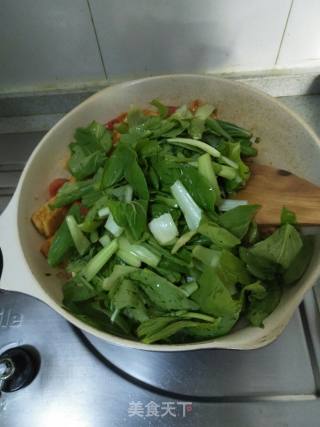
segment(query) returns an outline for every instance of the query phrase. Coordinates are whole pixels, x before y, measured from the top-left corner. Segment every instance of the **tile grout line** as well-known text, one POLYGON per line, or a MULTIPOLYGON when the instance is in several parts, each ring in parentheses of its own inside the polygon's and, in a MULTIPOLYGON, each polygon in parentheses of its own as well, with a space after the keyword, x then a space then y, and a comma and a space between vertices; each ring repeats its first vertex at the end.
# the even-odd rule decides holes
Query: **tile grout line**
POLYGON ((286 20, 284 29, 280 42, 279 47, 275 61, 274 65, 276 66, 278 62, 279 58, 283 43, 286 32, 292 9, 294 1, 295 0, 291 0, 291 2, 288 13, 286 20))
POLYGON ((87 0, 87 4, 90 16, 91 21, 93 28, 96 40, 99 53, 105 76, 106 80, 109 78, 107 76, 106 65, 104 61, 100 44, 96 28, 94 21, 90 0, 87 0))

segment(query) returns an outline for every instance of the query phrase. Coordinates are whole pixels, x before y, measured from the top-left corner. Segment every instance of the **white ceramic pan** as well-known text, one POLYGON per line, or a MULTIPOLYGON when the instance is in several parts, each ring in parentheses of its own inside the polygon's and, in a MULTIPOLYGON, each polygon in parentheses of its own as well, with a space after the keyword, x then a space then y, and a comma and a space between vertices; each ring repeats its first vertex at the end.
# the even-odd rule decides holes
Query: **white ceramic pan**
MULTIPOLYGON (((241 84, 208 76, 194 75, 171 75, 143 79, 125 83, 106 88, 88 99, 68 114, 53 127, 42 140, 32 154, 23 172, 12 200, 0 219, 0 245, 2 250, 4 265, 0 287, 5 290, 22 292, 40 299, 76 326, 108 342, 133 348, 157 351, 180 351, 209 348, 250 349, 261 347, 273 341, 283 330, 306 293, 314 284, 319 275, 320 269, 319 256, 320 246, 318 242, 313 259, 307 271, 298 284, 286 291, 278 307, 266 320, 264 328, 246 327, 221 338, 198 343, 175 345, 147 345, 114 336, 100 331, 82 322, 61 308, 62 284, 39 251, 42 238, 35 230, 30 221, 31 214, 46 200, 48 183, 53 179, 64 175, 63 162, 67 153, 67 145, 71 140, 75 128, 86 125, 93 120, 104 122, 127 110, 130 105, 145 106, 155 97, 169 105, 179 105, 197 98, 217 106, 220 117, 253 130, 254 134, 261 137, 258 160, 259 162, 287 169, 320 185, 320 141, 314 133, 303 121, 274 99, 258 91, 241 84), (45 273, 53 273, 50 277, 45 273)), ((265 203, 273 203, 270 199, 265 203)))

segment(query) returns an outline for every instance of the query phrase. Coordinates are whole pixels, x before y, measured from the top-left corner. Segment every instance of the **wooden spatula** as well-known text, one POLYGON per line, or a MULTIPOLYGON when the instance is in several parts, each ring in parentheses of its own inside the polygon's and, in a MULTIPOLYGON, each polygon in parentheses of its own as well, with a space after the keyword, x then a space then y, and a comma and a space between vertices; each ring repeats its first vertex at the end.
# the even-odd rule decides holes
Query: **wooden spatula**
POLYGON ((280 214, 283 206, 295 212, 299 224, 304 225, 320 225, 320 187, 313 184, 284 170, 278 169, 268 166, 251 163, 250 168, 252 174, 245 188, 231 198, 246 200, 251 204, 261 204, 261 209, 257 212, 256 220, 258 224, 269 225, 278 225, 280 222, 280 214))

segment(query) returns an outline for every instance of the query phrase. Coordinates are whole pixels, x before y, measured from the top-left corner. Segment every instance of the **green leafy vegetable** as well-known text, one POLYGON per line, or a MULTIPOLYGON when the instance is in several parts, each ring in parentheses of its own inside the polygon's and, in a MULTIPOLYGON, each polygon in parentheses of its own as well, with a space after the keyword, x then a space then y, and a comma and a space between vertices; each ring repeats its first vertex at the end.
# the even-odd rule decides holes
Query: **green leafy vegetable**
POLYGON ((253 326, 257 326, 261 327, 263 324, 263 320, 271 313, 272 313, 279 303, 282 294, 281 289, 276 283, 270 283, 264 287, 266 292, 264 297, 260 292, 256 293, 251 293, 249 297, 249 303, 245 313, 247 319, 253 326))
POLYGON ((77 179, 81 180, 95 173, 98 168, 104 163, 107 154, 111 148, 112 145, 110 132, 106 130, 106 128, 97 122, 93 122, 86 128, 80 128, 75 131, 75 142, 69 145, 71 156, 68 163, 69 170, 77 179))
POLYGON ((227 289, 218 272, 214 267, 207 266, 198 281, 199 288, 196 292, 192 294, 192 299, 198 303, 202 311, 216 317, 236 317, 239 313, 239 303, 233 299, 230 293, 227 289))
POLYGON ((311 259, 313 246, 312 238, 300 236, 294 213, 284 208, 281 215, 281 226, 272 234, 263 240, 254 219, 259 206, 226 197, 244 187, 250 175, 249 167, 244 161, 244 157, 257 155, 255 144, 258 140, 251 131, 215 117, 213 106, 208 104, 198 105, 193 111, 186 105, 171 108, 156 99, 151 102, 152 112, 134 107, 107 125, 93 122, 86 127, 77 129, 71 143, 68 167, 73 177, 60 188, 55 198, 50 201, 50 210, 66 206, 67 216, 50 243, 48 262, 50 266, 63 266, 69 277, 63 288, 63 307, 81 320, 102 331, 146 343, 181 343, 212 339, 229 333, 240 318, 244 318, 253 326, 263 327, 263 321, 276 309, 282 295, 282 286, 292 286, 301 278, 311 259))
POLYGON ((295 213, 289 210, 285 207, 283 207, 281 213, 281 224, 291 224, 293 225, 297 223, 296 217, 295 213))
POLYGON ((159 309, 166 310, 182 310, 197 309, 198 305, 192 301, 186 298, 185 294, 176 286, 169 282, 169 281, 147 269, 138 270, 130 274, 130 278, 138 282, 142 290, 146 293, 149 298, 159 309))
POLYGON ((238 206, 233 209, 229 210, 220 216, 219 221, 220 225, 229 231, 234 235, 241 239, 245 236, 248 231, 251 222, 260 206, 258 205, 245 205, 243 206, 238 206))
MULTIPOLYGON (((53 267, 56 266, 62 262, 64 258, 68 253, 74 246, 73 240, 68 227, 68 226, 65 220, 59 228, 56 233, 50 247, 48 255, 48 264, 53 267)), ((74 216, 78 221, 81 218, 80 207, 79 205, 73 205, 69 210, 68 214, 74 216)))
POLYGON ((227 230, 215 224, 204 223, 199 226, 198 231, 201 234, 207 237, 217 246, 223 248, 231 248, 235 246, 240 244, 240 239, 235 236, 227 230))
POLYGON ((284 268, 287 269, 302 247, 302 241, 300 236, 296 229, 290 224, 283 225, 269 237, 262 241, 255 244, 250 250, 251 254, 279 264, 284 268))
POLYGON ((313 236, 304 236, 302 240, 303 242, 303 246, 295 257, 291 262, 288 268, 283 275, 283 283, 286 285, 290 285, 296 282, 301 278, 308 266, 311 260, 313 254, 314 246, 314 240, 313 236))

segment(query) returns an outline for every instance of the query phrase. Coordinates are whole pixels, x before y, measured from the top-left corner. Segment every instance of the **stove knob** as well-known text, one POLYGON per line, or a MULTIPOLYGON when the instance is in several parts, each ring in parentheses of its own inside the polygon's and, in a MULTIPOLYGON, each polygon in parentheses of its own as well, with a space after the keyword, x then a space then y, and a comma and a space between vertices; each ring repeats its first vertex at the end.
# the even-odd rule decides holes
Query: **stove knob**
POLYGON ((2 383, 0 389, 4 392, 13 392, 22 389, 30 384, 38 374, 40 367, 40 357, 38 352, 33 347, 27 346, 22 346, 9 349, 4 353, 0 355, 0 378, 2 383))

